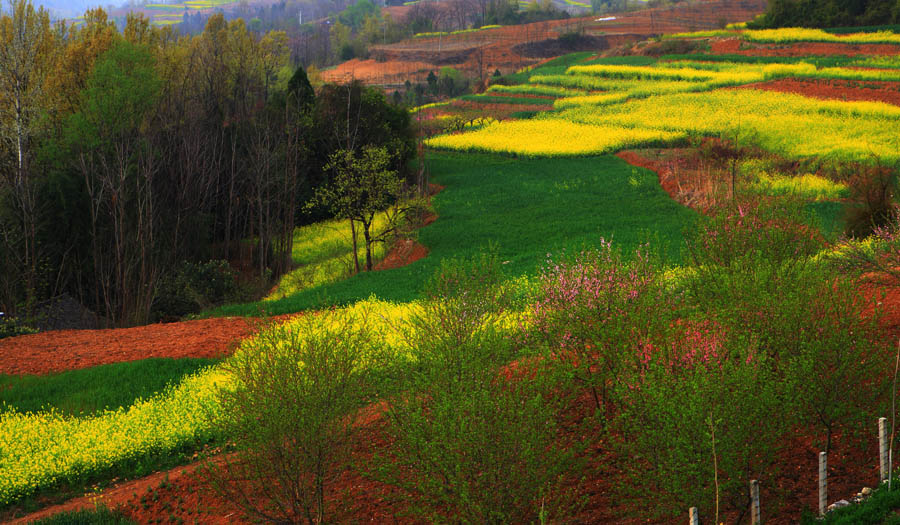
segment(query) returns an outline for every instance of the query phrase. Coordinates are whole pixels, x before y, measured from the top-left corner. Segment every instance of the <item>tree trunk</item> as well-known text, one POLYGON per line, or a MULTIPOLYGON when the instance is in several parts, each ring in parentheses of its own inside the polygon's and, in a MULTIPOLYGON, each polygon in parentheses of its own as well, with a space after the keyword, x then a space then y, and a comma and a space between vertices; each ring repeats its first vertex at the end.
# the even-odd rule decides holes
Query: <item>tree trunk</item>
POLYGON ((363 222, 363 232, 365 241, 366 257, 366 267, 367 271, 372 271, 373 267, 372 258, 372 242, 370 229, 371 225, 371 222, 363 222))
POLYGON ((356 274, 360 273, 360 267, 358 253, 358 249, 357 236, 354 219, 350 219, 350 223, 352 240, 352 247, 353 253, 352 253, 354 264, 356 274))

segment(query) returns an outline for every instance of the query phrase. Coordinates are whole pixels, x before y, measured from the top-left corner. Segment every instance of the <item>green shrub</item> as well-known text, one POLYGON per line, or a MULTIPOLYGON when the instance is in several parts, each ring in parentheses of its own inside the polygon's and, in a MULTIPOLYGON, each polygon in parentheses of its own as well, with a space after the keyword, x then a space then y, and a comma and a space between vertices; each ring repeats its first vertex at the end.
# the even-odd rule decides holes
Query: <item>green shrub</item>
POLYGON ((0 315, 0 339, 22 335, 37 333, 38 330, 23 323, 14 318, 9 318, 3 315, 0 315))
POLYGON ((765 354, 776 377, 784 386, 784 403, 792 409, 797 423, 820 426, 824 445, 827 449, 836 424, 857 429, 884 390, 884 375, 878 371, 886 362, 873 305, 863 298, 852 284, 843 280, 825 264, 818 262, 812 257, 823 246, 819 235, 806 224, 801 205, 789 202, 781 206, 744 202, 719 212, 689 237, 688 248, 694 267, 687 286, 699 317, 714 322, 724 330, 732 344, 754 348, 765 354))
POLYGON ((626 496, 639 497, 646 514, 673 518, 686 508, 696 506, 704 516, 713 516, 720 509, 739 510, 749 507, 747 486, 750 479, 766 479, 773 474, 778 441, 786 427, 780 392, 764 354, 758 353, 754 347, 725 341, 716 326, 685 322, 677 326, 662 344, 642 350, 642 365, 619 384, 616 394, 619 408, 614 424, 621 432, 621 439, 616 442, 618 451, 630 460, 624 463, 628 481, 620 488, 626 496), (652 503, 647 500, 647 494, 653 494, 652 503))
POLYGON ((825 452, 830 449, 832 435, 837 427, 856 432, 864 431, 883 405, 889 385, 889 377, 884 373, 892 360, 878 322, 878 309, 874 301, 864 298, 853 283, 825 272, 816 282, 808 282, 808 291, 804 294, 805 304, 795 350, 784 357, 778 364, 786 384, 792 385, 798 421, 817 426, 823 433, 822 445, 825 452))
POLYGON ((540 365, 503 368, 516 353, 512 339, 504 332, 504 297, 500 287, 499 262, 495 256, 484 256, 468 262, 447 261, 429 287, 424 305, 402 330, 415 345, 418 361, 407 392, 390 401, 389 417, 392 446, 380 460, 379 476, 405 490, 411 501, 410 509, 419 517, 434 522, 487 523, 524 523, 536 521, 541 514, 555 520, 568 513, 572 501, 560 485, 563 476, 578 477, 574 451, 560 448, 556 419, 564 396, 555 396, 550 376, 540 365))
POLYGON ((805 308, 809 293, 809 283, 821 281, 817 266, 809 261, 824 245, 821 235, 807 223, 801 202, 782 199, 778 201, 741 201, 723 207, 687 235, 687 257, 692 264, 692 271, 686 283, 686 288, 699 316, 718 322, 735 337, 742 337, 766 349, 773 357, 796 349, 797 339, 807 321, 805 308))
POLYGON ((151 309, 154 319, 159 320, 176 319, 191 313, 196 313, 209 308, 240 299, 241 291, 237 281, 237 273, 225 260, 214 260, 203 263, 193 263, 185 260, 173 273, 166 276, 160 281, 151 309))
POLYGON ((213 423, 230 437, 238 448, 237 458, 208 468, 213 486, 220 494, 239 505, 251 517, 283 523, 317 523, 334 518, 341 506, 327 506, 335 500, 327 497, 338 477, 351 465, 351 451, 359 426, 360 409, 367 404, 374 389, 373 370, 382 362, 380 345, 375 342, 366 326, 366 319, 339 311, 306 316, 290 324, 269 328, 254 338, 224 366, 235 377, 235 384, 220 390, 221 410, 216 412, 213 423))

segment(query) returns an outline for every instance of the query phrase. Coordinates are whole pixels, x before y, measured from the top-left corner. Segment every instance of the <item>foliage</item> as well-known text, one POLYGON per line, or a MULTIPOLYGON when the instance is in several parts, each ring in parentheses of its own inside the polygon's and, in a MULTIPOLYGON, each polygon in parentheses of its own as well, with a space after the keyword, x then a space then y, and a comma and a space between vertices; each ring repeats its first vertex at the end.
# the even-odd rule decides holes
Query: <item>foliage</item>
POLYGON ((822 272, 815 281, 808 283, 808 290, 791 291, 807 302, 800 312, 804 322, 795 347, 779 364, 787 383, 794 385, 798 414, 808 423, 819 427, 824 433, 824 451, 830 450, 832 434, 840 426, 851 431, 865 429, 876 416, 885 393, 889 390, 884 367, 889 360, 878 323, 878 310, 874 300, 867 300, 860 294, 852 280, 841 279, 829 272, 822 272))
MULTIPOLYGON (((722 207, 691 231, 686 239, 687 259, 696 271, 690 285, 694 299, 708 305, 704 310, 717 315, 725 315, 729 312, 740 312, 749 316, 758 316, 760 307, 770 310, 774 305, 765 306, 770 296, 787 296, 778 291, 792 289, 808 264, 807 259, 820 251, 825 243, 817 231, 808 225, 799 202, 780 202, 761 200, 739 200, 722 207), (751 306, 750 302, 756 300, 760 303, 751 306)), ((778 348, 766 345, 771 351, 777 352, 778 348)), ((768 320, 773 317, 763 316, 768 320)))
MULTIPOLYGON (((365 147, 384 148, 390 153, 391 162, 388 167, 399 174, 408 183, 414 183, 411 162, 416 152, 411 116, 406 109, 389 104, 380 90, 365 86, 358 80, 344 86, 325 84, 317 94, 317 104, 313 118, 313 129, 317 130, 312 147, 316 166, 310 175, 313 184, 297 196, 300 203, 313 200, 316 189, 328 180, 328 170, 324 167, 331 162, 336 152, 343 150, 359 155, 365 147)), ((319 206, 305 211, 302 224, 332 218, 325 207, 319 206)))
POLYGON ((4 315, 0 317, 0 339, 22 335, 33 334, 38 332, 38 330, 23 323, 18 319, 4 315))
POLYGON ((239 450, 237 457, 222 464, 209 463, 209 472, 214 488, 227 499, 236 503, 251 516, 273 522, 314 524, 334 520, 341 507, 326 506, 325 500, 332 501, 333 485, 346 469, 352 466, 352 445, 364 407, 374 392, 373 371, 383 363, 381 344, 372 337, 365 318, 356 319, 348 312, 322 313, 315 316, 306 316, 288 325, 275 326, 257 335, 222 368, 235 379, 227 388, 219 390, 219 406, 213 415, 213 425, 235 443, 239 450))
POLYGON ((633 460, 626 466, 629 486, 622 489, 629 495, 653 493, 655 502, 643 511, 673 518, 684 507, 697 506, 704 516, 713 516, 719 505, 740 511, 748 507, 747 485, 750 479, 767 478, 774 470, 779 439, 788 426, 779 392, 780 385, 769 369, 765 356, 760 356, 755 346, 725 341, 716 326, 699 322, 677 324, 660 344, 643 350, 639 367, 617 384, 621 409, 616 418, 616 426, 623 432, 616 448, 633 460))
POLYGON ((229 302, 240 300, 242 293, 237 281, 237 272, 225 261, 220 260, 197 264, 184 260, 174 273, 163 277, 160 281, 153 301, 152 312, 155 318, 160 319, 178 318, 229 302))
POLYGON ((854 205, 848 208, 846 223, 848 236, 854 238, 864 237, 891 224, 897 214, 896 203, 897 181, 897 170, 884 166, 849 165, 851 172, 848 183, 850 187, 852 201, 854 205))
POLYGON ((841 249, 830 255, 829 260, 838 269, 854 278, 859 278, 886 286, 900 286, 900 273, 897 268, 900 261, 900 223, 898 223, 898 215, 894 214, 886 225, 875 228, 871 236, 863 240, 851 240, 841 245, 841 249))
MULTIPOLYGON (((396 171, 391 169, 392 157, 386 149, 368 146, 363 148, 359 157, 351 150, 338 150, 331 158, 325 169, 334 171, 329 184, 319 188, 316 193, 316 203, 329 209, 334 216, 351 220, 351 230, 358 225, 364 237, 366 260, 366 271, 373 271, 373 247, 376 242, 387 242, 399 226, 399 202, 403 197, 403 182, 396 171), (393 213, 388 214, 388 227, 376 235, 372 228, 377 214, 393 206, 393 213)), ((359 272, 359 265, 356 261, 356 268, 359 272)), ((355 248, 351 254, 357 254, 355 248)))
POLYGON ((772 28, 798 26, 820 28, 846 26, 856 26, 872 24, 900 23, 900 11, 892 0, 869 0, 865 1, 849 0, 832 0, 822 1, 800 0, 773 0, 769 4, 765 15, 749 23, 747 27, 772 28))
POLYGON ((391 400, 388 414, 393 442, 382 465, 381 475, 405 489, 413 500, 413 510, 427 520, 491 523, 534 522, 541 510, 556 520, 569 509, 559 505, 562 476, 574 474, 573 452, 561 448, 557 441, 557 415, 562 403, 549 386, 541 366, 512 378, 499 369, 516 354, 502 327, 506 301, 501 287, 500 262, 493 253, 467 261, 446 261, 430 283, 421 310, 409 318, 403 330, 417 353, 417 366, 410 382, 413 394, 405 392, 391 400))
POLYGON ((821 237, 809 227, 799 203, 758 203, 742 201, 718 212, 689 237, 686 243, 694 271, 686 286, 701 316, 721 326, 731 341, 766 355, 787 389, 785 402, 795 404, 794 413, 804 422, 820 426, 823 431, 826 449, 836 424, 859 429, 861 415, 870 413, 867 403, 883 394, 882 376, 876 372, 881 363, 881 341, 878 336, 877 315, 863 315, 873 308, 850 283, 843 281, 811 257, 823 248, 821 237))
POLYGON ((180 359, 151 358, 138 361, 111 364, 41 376, 0 376, 0 403, 21 413, 37 413, 43 410, 52 410, 68 416, 89 416, 98 414, 110 409, 128 408, 136 401, 145 399, 201 369, 213 365, 217 360, 196 358, 180 359))

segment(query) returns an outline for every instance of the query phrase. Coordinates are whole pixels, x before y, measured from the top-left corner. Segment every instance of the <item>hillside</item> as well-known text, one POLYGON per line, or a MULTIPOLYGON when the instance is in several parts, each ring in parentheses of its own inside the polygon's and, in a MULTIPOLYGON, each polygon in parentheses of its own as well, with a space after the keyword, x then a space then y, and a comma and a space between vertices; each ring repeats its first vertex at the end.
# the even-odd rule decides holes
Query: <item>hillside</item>
MULTIPOLYGON (((180 321, 127 328, 36 333, 0 339, 0 520, 21 523, 40 518, 148 523, 358 522, 397 523, 676 523, 695 507, 705 523, 748 523, 757 486, 766 524, 814 523, 820 502, 863 501, 863 487, 877 488, 871 502, 828 514, 825 523, 895 523, 900 490, 886 490, 876 431, 878 417, 894 420, 900 315, 900 135, 900 33, 890 29, 748 29, 744 23, 765 7, 756 1, 712 0, 627 13, 435 34, 369 47, 372 59, 348 61, 322 73, 325 80, 367 82, 314 89, 301 68, 287 80, 275 74, 289 53, 266 53, 269 42, 218 16, 211 30, 183 42, 122 43, 98 60, 86 89, 47 87, 78 95, 62 142, 49 126, 34 164, 52 174, 47 186, 71 219, 43 227, 35 239, 76 236, 80 243, 56 257, 85 289, 121 256, 138 268, 146 253, 117 234, 137 216, 132 236, 160 249, 173 246, 194 259, 160 265, 157 289, 135 278, 105 296, 109 314, 130 313, 110 306, 133 289, 149 293, 144 314, 180 321), (122 123, 109 148, 91 119, 120 117, 136 106, 146 117, 122 123), (453 96, 458 72, 480 81, 479 92, 453 96), (188 87, 154 92, 156 67, 188 87), (435 102, 407 109, 416 82, 435 102), (261 295, 235 289, 241 271, 257 281, 261 295), (69 253, 89 245, 94 256, 70 263, 69 253), (817 478, 821 452, 827 453, 827 485, 817 478), (348 207, 374 195, 383 199, 361 210, 348 207), (232 261, 207 261, 210 253, 232 255, 232 261)), ((80 66, 79 40, 57 54, 80 66)), ((1 170, 13 165, 13 150, 0 144, 1 170)), ((0 178, 0 196, 20 194, 0 178)), ((2 319, 2 330, 31 329, 2 319)))

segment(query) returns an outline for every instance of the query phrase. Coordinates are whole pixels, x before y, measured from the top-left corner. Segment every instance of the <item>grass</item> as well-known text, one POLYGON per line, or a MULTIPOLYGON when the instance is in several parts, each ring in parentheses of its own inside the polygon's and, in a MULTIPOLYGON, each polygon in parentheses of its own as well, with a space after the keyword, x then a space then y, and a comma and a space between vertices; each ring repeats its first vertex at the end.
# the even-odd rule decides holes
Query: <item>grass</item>
POLYGON ((219 361, 215 359, 167 359, 155 358, 136 361, 111 364, 41 376, 14 376, 0 375, 0 405, 4 404, 21 412, 38 412, 51 407, 62 414, 70 416, 87 416, 96 414, 108 409, 128 408, 138 399, 147 398, 164 389, 169 384, 179 383, 182 378, 219 361))
POLYGON ((499 96, 487 95, 463 95, 459 99, 471 102, 475 102, 481 104, 510 104, 514 105, 547 106, 552 105, 552 100, 542 98, 522 97, 499 96))
POLYGON ((814 221, 813 226, 817 226, 827 241, 833 243, 838 242, 844 234, 846 226, 845 216, 846 214, 847 204, 843 202, 827 201, 808 202, 806 209, 810 211, 811 217, 814 221))
POLYGON ((52 516, 31 522, 34 525, 127 525, 136 524, 136 522, 117 512, 111 510, 104 506, 98 506, 95 510, 85 509, 74 511, 62 512, 52 516))
MULTIPOLYGON (((801 519, 801 524, 806 525, 820 524, 835 525, 900 525, 900 516, 896 514, 896 509, 900 509, 900 491, 896 488, 888 492, 886 483, 873 491, 871 497, 861 504, 844 507, 827 513, 824 520, 819 520, 811 511, 806 510, 801 519)), ((898 482, 895 477, 894 483, 896 487, 898 482)))
POLYGON ((717 62, 724 62, 738 64, 787 64, 808 63, 820 67, 838 67, 855 64, 859 58, 840 55, 832 56, 807 56, 795 57, 740 55, 736 54, 677 54, 675 55, 665 55, 660 58, 660 62, 682 61, 717 62))
POLYGON ((563 74, 569 66, 579 63, 593 56, 593 52, 578 52, 561 56, 548 61, 536 67, 529 67, 512 74, 504 75, 499 83, 510 85, 515 85, 528 83, 529 78, 533 75, 542 75, 563 74))
POLYGON ((386 271, 365 273, 325 286, 313 288, 276 301, 226 306, 213 311, 211 315, 252 315, 262 308, 273 314, 301 311, 330 304, 348 304, 373 295, 388 301, 409 301, 417 297, 426 279, 432 275, 443 258, 472 255, 491 245, 495 246, 509 276, 514 277, 535 272, 548 254, 596 243, 602 237, 612 240, 627 253, 651 234, 667 245, 669 258, 679 262, 683 229, 695 219, 695 213, 671 200, 661 188, 653 172, 635 168, 613 156, 555 159, 516 159, 497 155, 429 152, 427 161, 433 182, 447 187, 433 199, 439 220, 419 231, 419 241, 429 249, 428 257, 405 267, 386 271))

